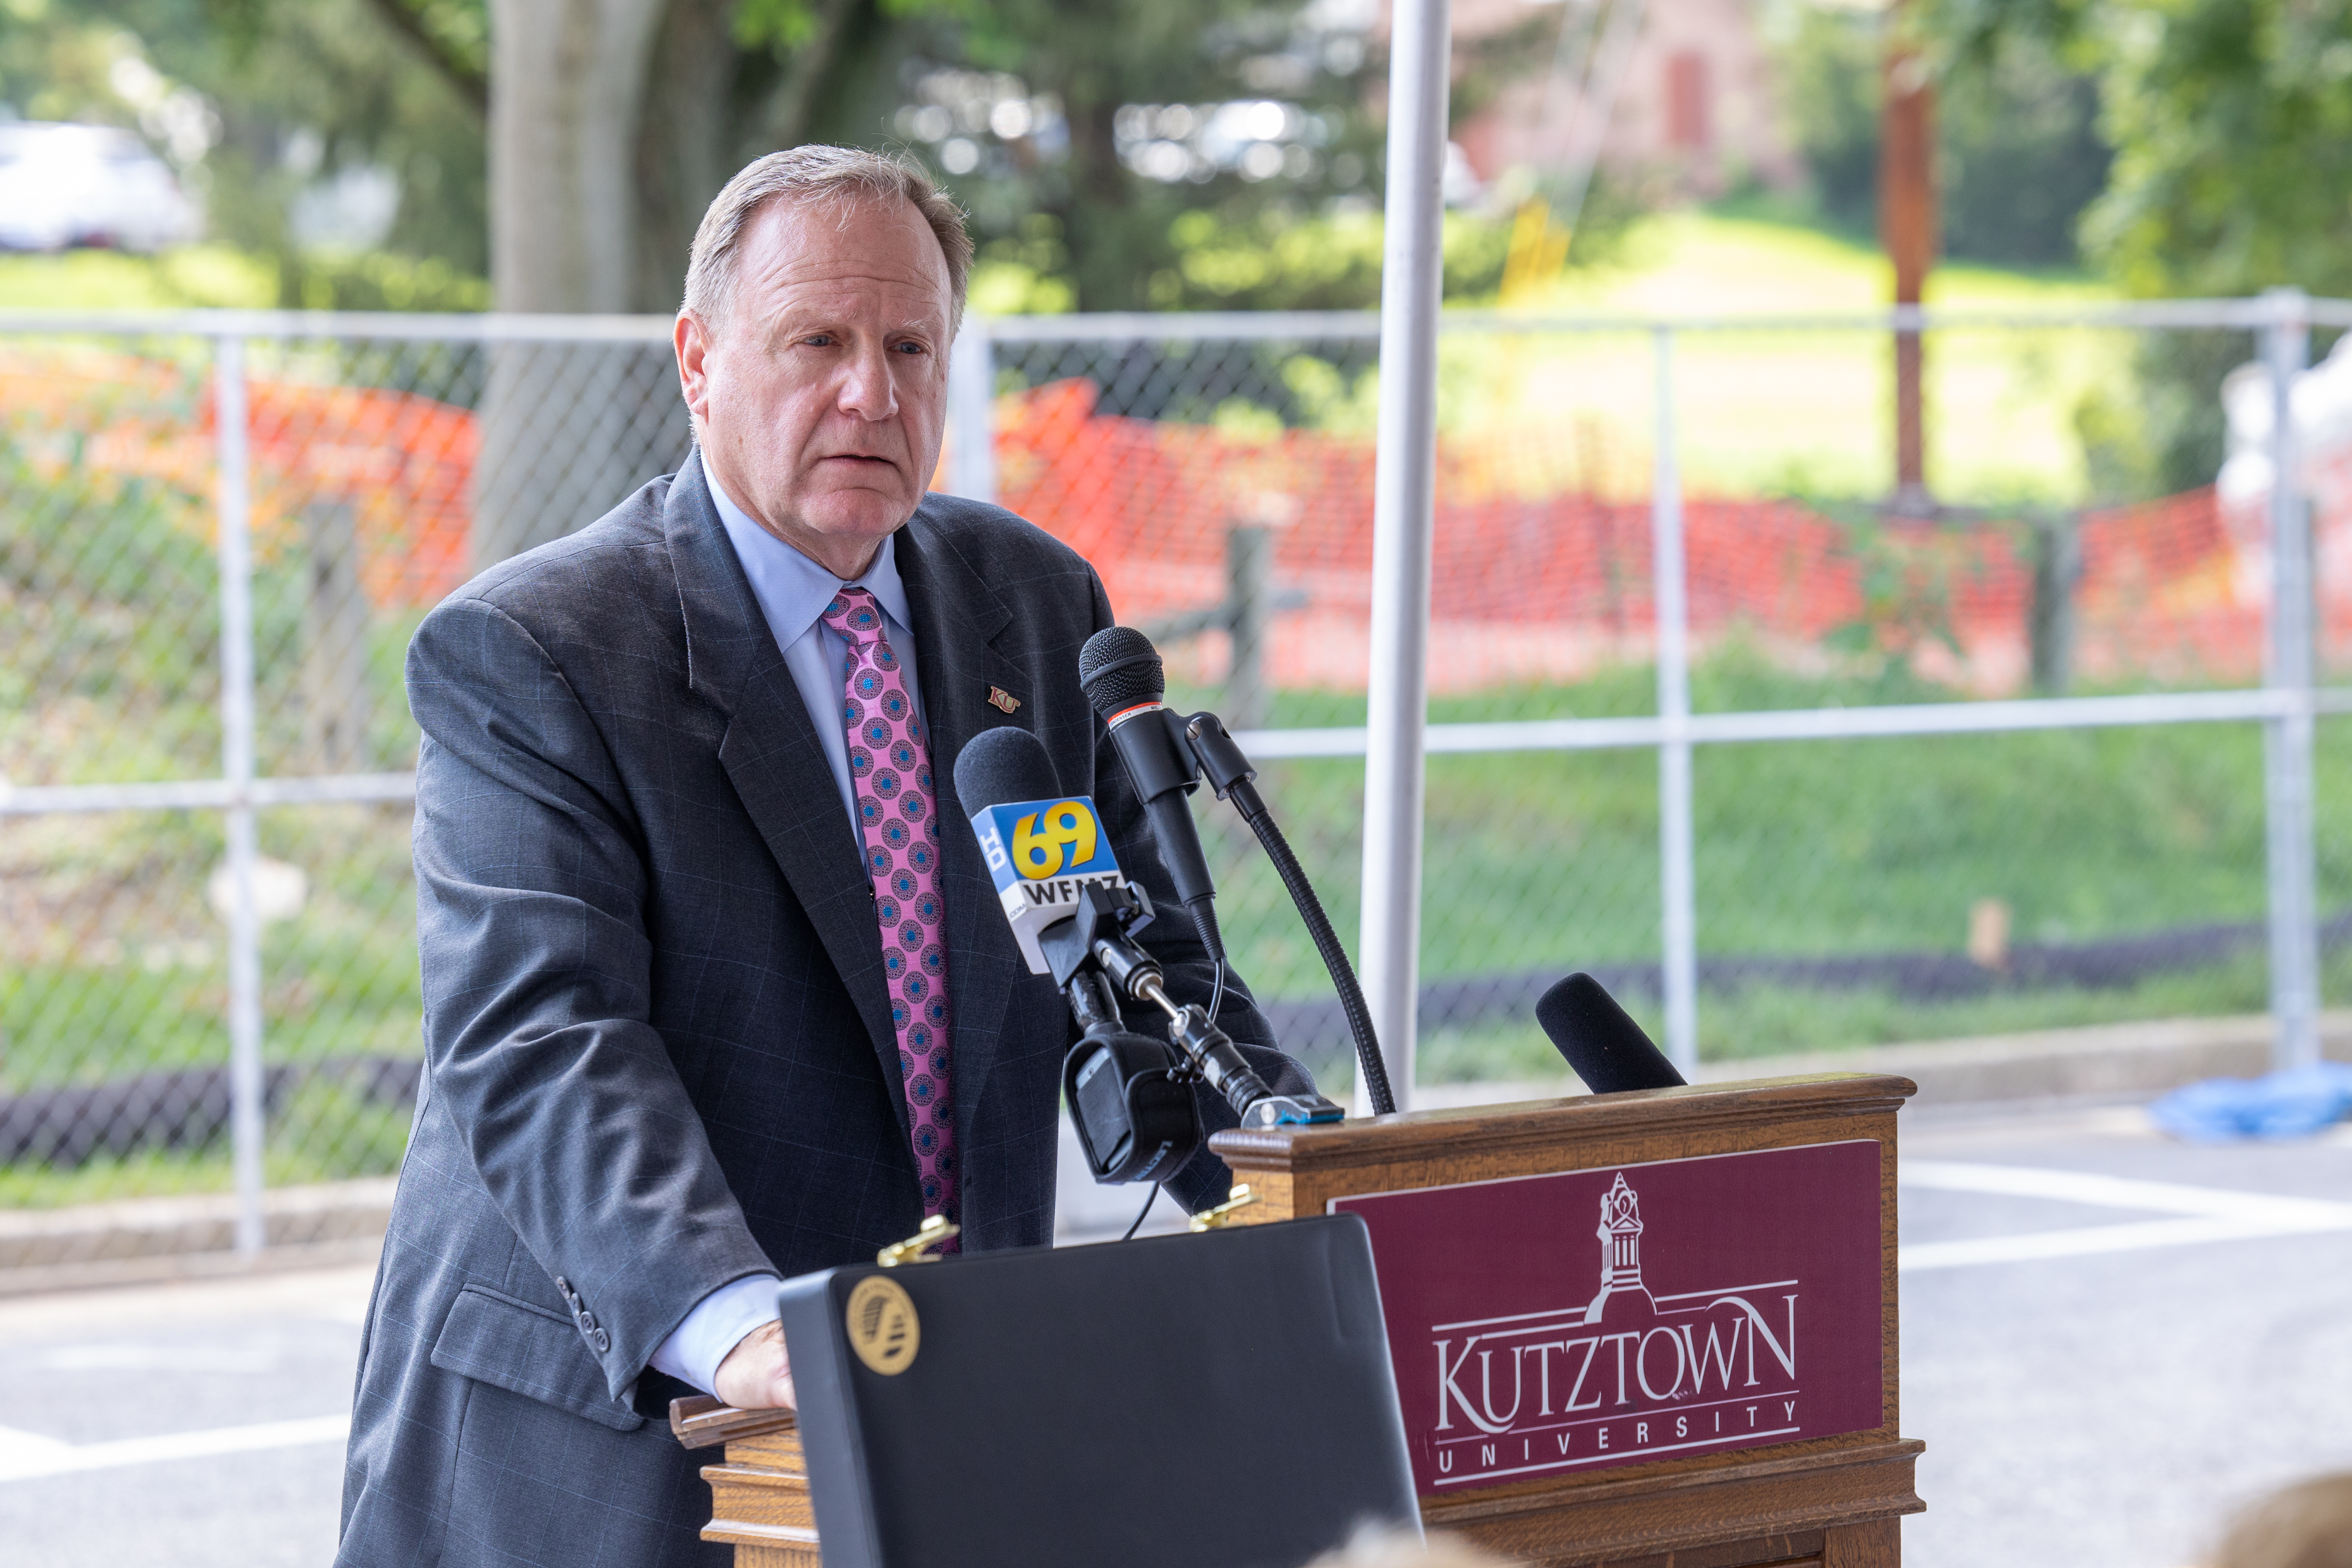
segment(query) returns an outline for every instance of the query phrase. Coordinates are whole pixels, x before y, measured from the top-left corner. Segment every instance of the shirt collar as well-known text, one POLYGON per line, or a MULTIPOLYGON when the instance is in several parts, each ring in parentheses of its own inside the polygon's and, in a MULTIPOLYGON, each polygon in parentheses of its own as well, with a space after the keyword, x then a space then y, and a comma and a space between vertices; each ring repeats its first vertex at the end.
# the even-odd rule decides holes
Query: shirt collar
POLYGON ((840 588, 852 585, 868 589, 898 628, 911 634, 912 621, 905 588, 895 563, 896 531, 886 538, 867 571, 849 584, 837 578, 830 570, 772 534, 746 513, 725 493, 698 450, 707 485, 732 547, 743 567, 780 647, 788 647, 814 626, 840 588))

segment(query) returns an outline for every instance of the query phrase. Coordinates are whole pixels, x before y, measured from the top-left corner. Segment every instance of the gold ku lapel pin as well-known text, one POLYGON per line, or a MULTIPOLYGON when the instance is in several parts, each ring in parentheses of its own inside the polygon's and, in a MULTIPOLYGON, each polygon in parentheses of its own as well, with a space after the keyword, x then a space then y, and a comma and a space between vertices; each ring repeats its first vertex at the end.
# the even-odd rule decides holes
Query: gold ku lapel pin
POLYGON ((1014 712, 1020 705, 1020 700, 1000 688, 991 685, 986 700, 991 704, 1007 714, 1014 712))

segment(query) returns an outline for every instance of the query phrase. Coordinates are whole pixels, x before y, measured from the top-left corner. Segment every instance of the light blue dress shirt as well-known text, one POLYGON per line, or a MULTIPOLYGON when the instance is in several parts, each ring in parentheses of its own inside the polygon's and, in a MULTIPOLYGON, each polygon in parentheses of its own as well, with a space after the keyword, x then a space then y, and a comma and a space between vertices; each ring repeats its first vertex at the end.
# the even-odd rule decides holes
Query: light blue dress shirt
MULTIPOLYGON (((908 602, 895 563, 895 534, 886 539, 868 570, 851 584, 765 530, 727 495, 705 464, 704 477, 727 534, 815 729, 853 831, 863 847, 841 714, 849 644, 819 619, 842 586, 861 586, 873 593, 885 616, 885 635, 899 658, 899 672, 919 722, 923 717, 908 602)), ((703 1298, 653 1354, 652 1366, 710 1393, 719 1365, 743 1337, 776 1317, 777 1276, 755 1275, 733 1281, 703 1298)))

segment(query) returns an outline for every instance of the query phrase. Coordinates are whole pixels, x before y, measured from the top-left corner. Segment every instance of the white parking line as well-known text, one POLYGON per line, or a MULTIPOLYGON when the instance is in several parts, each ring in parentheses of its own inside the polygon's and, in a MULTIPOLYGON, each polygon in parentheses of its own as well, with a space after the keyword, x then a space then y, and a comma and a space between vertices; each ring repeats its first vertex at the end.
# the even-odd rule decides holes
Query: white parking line
POLYGON ((1913 1187, 2150 1212, 2174 1217, 1906 1246, 1899 1253, 1899 1268, 1906 1272, 1997 1263, 2033 1261, 2263 1237, 2352 1231, 2352 1205, 2282 1195, 2194 1186, 2064 1170, 1924 1160, 1901 1163, 1897 1181, 1913 1187))
POLYGON ((0 1482, 160 1462, 343 1441, 349 1430, 349 1415, 338 1415, 79 1445, 22 1430, 0 1427, 0 1482))

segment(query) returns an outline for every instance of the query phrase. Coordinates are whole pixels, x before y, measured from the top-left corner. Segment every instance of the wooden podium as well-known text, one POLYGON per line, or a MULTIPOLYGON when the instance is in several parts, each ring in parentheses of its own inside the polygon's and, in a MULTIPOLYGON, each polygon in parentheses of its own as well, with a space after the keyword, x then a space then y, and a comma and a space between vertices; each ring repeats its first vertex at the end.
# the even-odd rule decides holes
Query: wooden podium
POLYGON ((708 1395, 672 1402, 672 1431, 690 1449, 724 1447, 720 1462, 704 1467, 701 1474, 713 1491, 713 1518, 701 1532, 703 1539, 734 1546, 736 1568, 821 1568, 814 1519, 798 1427, 790 1411, 730 1409, 708 1395))
MULTIPOLYGON (((1601 1292, 1591 1303, 1428 1326, 1452 1333, 1513 1317, 1601 1325, 1581 1339, 1588 1373, 1601 1344, 1615 1342, 1618 1403, 1629 1397, 1626 1348, 1641 1390, 1699 1363, 1681 1403, 1640 1412, 1639 1440, 1667 1447, 1675 1412, 1743 1407, 1751 1426, 1780 1353, 1793 1382, 1771 1394, 1770 1410, 1822 1402, 1826 1385, 1797 1378, 1800 1331, 1797 1278, 1717 1281, 1657 1300, 1698 1300, 1733 1330, 1727 1352, 1692 1306, 1670 1309, 1687 1328, 1644 1327, 1654 1309, 1642 1277, 1639 1199, 1684 1226, 1706 1203, 1675 1194, 1702 1175, 1766 1207, 1721 1220, 1738 1234, 1704 1248, 1712 1257, 1747 1256, 1756 1233, 1781 1227, 1800 1237, 1836 1228, 1811 1207, 1842 1172, 1845 1314, 1806 1297, 1806 1368, 1843 1353, 1843 1412, 1832 1435, 1692 1441, 1656 1459, 1628 1453, 1637 1423, 1607 1415, 1526 1427, 1575 1457, 1514 1480, 1509 1453, 1491 1479, 1452 1475, 1421 1489, 1423 1521, 1516 1563, 1591 1568, 1893 1568, 1900 1560, 1899 1517, 1923 1507, 1913 1488, 1918 1444, 1899 1433, 1895 1115, 1916 1086, 1897 1077, 1820 1075, 1359 1120, 1331 1126, 1218 1133, 1212 1144, 1260 1200, 1234 1213, 1234 1223, 1269 1223, 1323 1213, 1341 1202, 1370 1221, 1401 1388, 1427 1378, 1427 1348, 1399 1327, 1398 1312, 1412 1310, 1391 1270, 1399 1246, 1373 1211, 1395 1202, 1507 1205, 1575 1189, 1577 1205, 1615 1177, 1601 1205, 1601 1227, 1543 1237, 1541 1248, 1578 1269, 1599 1238, 1601 1292), (1855 1384, 1855 1354, 1869 1362, 1870 1269, 1875 1254, 1875 1368, 1866 1388, 1855 1384), (1618 1319, 1610 1294, 1641 1293, 1635 1331, 1602 1335, 1618 1319), (1753 1306, 1769 1285, 1787 1300, 1785 1326, 1753 1306), (1706 1367, 1746 1405, 1704 1397, 1706 1367), (1738 1310, 1755 1317, 1739 1369, 1738 1310), (1877 1238, 1853 1236, 1856 1216, 1874 1213, 1877 1238)), ((803 1465, 789 1415, 679 1401, 672 1426, 689 1447, 725 1445, 725 1462, 704 1469, 714 1489, 714 1517, 703 1538, 734 1544, 738 1568, 816 1568, 819 1560, 803 1465)), ((1551 1456, 1521 1430, 1490 1426, 1466 1434, 1469 1459, 1517 1440, 1536 1460, 1551 1456)), ((1568 1388, 1572 1357, 1544 1357, 1543 1405, 1591 1408, 1568 1388)), ((1469 1384, 1495 1415, 1495 1364, 1514 1330, 1479 1329, 1500 1346, 1479 1363, 1487 1380, 1469 1384)), ((1531 1356, 1513 1352, 1515 1414, 1522 1407, 1531 1356)), ((1697 1236, 1683 1247, 1683 1274, 1707 1268, 1697 1236)), ((1430 1448, 1407 1401, 1408 1440, 1430 1448)))

